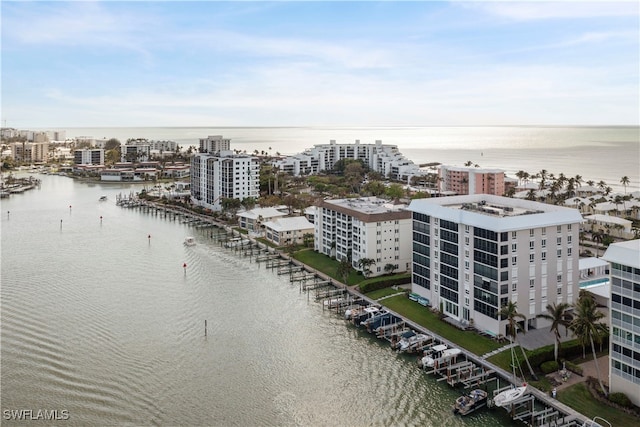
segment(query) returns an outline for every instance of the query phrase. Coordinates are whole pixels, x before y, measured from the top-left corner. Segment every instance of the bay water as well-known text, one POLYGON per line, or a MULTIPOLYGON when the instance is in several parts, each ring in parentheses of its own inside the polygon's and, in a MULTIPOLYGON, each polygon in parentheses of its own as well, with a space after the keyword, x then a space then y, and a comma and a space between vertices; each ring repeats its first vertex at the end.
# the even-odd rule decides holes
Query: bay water
POLYGON ((346 324, 342 318, 324 308, 283 277, 224 248, 205 231, 186 224, 114 205, 116 197, 141 190, 140 185, 87 183, 60 176, 35 175, 43 181, 39 188, 1 200, 1 393, 2 425, 47 425, 312 426, 494 426, 510 424, 504 411, 482 410, 464 419, 452 415, 451 404, 460 393, 419 370, 415 358, 395 354, 388 345, 346 324), (45 410, 63 419, 44 422, 34 419, 45 410), (194 235, 198 244, 191 247, 183 246, 184 237, 194 235))

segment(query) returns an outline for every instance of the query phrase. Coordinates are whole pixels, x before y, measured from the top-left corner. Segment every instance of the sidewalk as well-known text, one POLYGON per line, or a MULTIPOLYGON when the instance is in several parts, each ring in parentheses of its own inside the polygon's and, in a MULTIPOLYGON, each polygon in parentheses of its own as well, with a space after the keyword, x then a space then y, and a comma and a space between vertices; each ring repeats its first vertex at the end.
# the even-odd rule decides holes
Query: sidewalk
MULTIPOLYGON (((578 365, 583 368, 583 374, 581 376, 572 372, 569 378, 556 387, 557 390, 561 390, 581 382, 586 382, 587 378, 590 376, 594 378, 598 378, 595 362, 591 360, 578 365)), ((598 368, 599 366, 602 381, 606 386, 608 383, 608 370, 609 356, 605 355, 597 358, 598 368)), ((548 376, 554 375, 558 378, 558 373, 554 374, 549 374, 548 376)))

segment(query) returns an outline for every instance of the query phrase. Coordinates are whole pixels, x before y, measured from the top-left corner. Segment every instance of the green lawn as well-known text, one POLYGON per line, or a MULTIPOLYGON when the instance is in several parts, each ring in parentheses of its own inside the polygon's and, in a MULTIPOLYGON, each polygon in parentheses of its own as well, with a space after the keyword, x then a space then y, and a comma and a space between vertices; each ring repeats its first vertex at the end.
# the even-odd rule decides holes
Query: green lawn
POLYGON ((584 383, 578 383, 558 392, 558 400, 563 403, 591 419, 596 416, 603 418, 610 422, 612 426, 640 426, 640 418, 627 414, 615 408, 606 405, 593 398, 589 391, 584 383))
MULTIPOLYGON (((341 282, 342 282, 342 278, 338 276, 337 271, 339 262, 325 255, 312 250, 304 250, 292 254, 292 257, 302 262, 307 265, 320 271, 341 282)), ((352 270, 347 280, 347 285, 354 285, 359 283, 365 278, 355 270, 352 270)))
POLYGON ((463 331, 441 320, 437 315, 433 313, 427 308, 408 299, 405 295, 388 298, 382 301, 381 304, 387 307, 405 317, 419 324, 429 330, 447 339, 465 349, 477 355, 481 355, 501 347, 503 345, 496 342, 471 331, 463 331))
POLYGON ((401 292, 405 292, 402 289, 384 288, 382 289, 381 289, 370 292, 367 293, 366 296, 372 299, 377 300, 386 296, 391 295, 397 294, 401 292))

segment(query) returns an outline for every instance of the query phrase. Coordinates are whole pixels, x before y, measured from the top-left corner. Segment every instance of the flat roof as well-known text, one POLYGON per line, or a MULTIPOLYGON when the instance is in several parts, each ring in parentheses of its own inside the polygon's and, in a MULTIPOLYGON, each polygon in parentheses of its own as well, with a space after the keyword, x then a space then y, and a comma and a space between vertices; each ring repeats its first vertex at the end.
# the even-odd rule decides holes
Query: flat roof
POLYGON ((636 268, 640 268, 640 239, 623 242, 610 244, 602 258, 610 262, 624 265, 636 268))
POLYGON ((413 200, 407 210, 424 214, 451 221, 460 224, 471 225, 498 231, 508 231, 548 226, 579 223, 583 222, 582 216, 577 209, 506 197, 483 194, 467 195, 413 200))
POLYGON ((603 267, 608 265, 609 263, 601 258, 593 257, 589 257, 587 258, 580 258, 579 261, 579 269, 582 270, 599 267, 603 267))

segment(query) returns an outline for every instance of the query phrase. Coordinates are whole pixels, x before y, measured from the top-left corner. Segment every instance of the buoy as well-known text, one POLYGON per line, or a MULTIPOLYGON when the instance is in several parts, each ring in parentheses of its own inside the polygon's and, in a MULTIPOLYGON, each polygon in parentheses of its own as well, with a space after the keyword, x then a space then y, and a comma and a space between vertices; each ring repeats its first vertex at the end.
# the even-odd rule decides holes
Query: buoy
POLYGON ((184 267, 186 270, 187 265, 185 262, 183 265, 183 269, 184 267))

